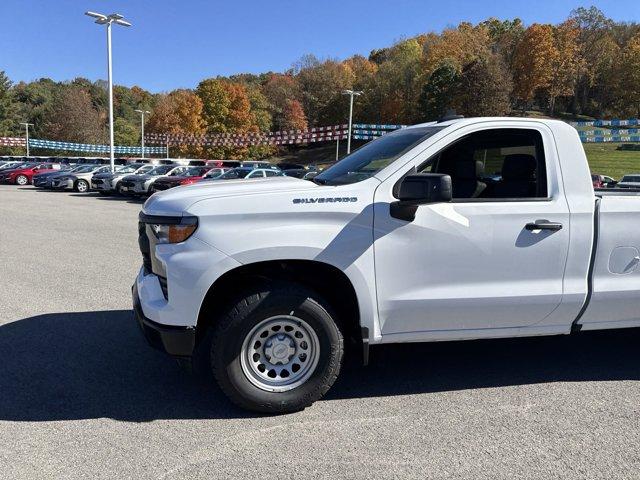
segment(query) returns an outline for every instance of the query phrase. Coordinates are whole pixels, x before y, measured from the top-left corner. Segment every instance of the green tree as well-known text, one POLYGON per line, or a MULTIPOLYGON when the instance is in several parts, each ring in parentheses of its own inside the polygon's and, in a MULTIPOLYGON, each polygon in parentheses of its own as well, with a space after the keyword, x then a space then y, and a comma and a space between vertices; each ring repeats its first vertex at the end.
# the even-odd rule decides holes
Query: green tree
POLYGON ((0 71, 0 136, 11 136, 16 135, 19 129, 20 116, 19 115, 19 105, 16 101, 12 89, 12 83, 4 71, 0 71))
POLYGON ((457 70, 453 64, 446 62, 440 66, 432 73, 422 89, 419 100, 419 111, 418 116, 420 120, 427 121, 437 120, 448 110, 454 107, 452 101, 455 94, 458 90, 458 86, 460 79, 457 70))

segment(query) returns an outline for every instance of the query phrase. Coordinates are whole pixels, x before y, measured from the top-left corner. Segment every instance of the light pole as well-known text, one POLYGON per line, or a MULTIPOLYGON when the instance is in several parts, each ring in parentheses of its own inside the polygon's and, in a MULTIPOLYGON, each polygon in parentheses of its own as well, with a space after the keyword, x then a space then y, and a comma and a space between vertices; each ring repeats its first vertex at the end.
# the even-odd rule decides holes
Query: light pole
POLYGON ((345 90, 341 93, 344 95, 349 95, 350 97, 349 121, 348 126, 347 152, 347 155, 350 154, 351 148, 351 140, 352 124, 353 108, 354 96, 358 96, 362 95, 363 91, 345 90))
POLYGON ((145 110, 136 109, 135 112, 137 112, 141 114, 141 158, 144 159, 144 153, 145 155, 144 149, 145 149, 144 128, 145 124, 144 117, 145 119, 145 114, 150 114, 150 112, 145 110))
POLYGON ((33 124, 32 123, 24 122, 20 122, 20 124, 25 126, 26 138, 26 157, 29 157, 30 153, 29 146, 29 126, 33 126, 33 124))
POLYGON ((115 172, 114 163, 114 135, 113 112, 113 93, 112 70, 111 26, 114 22, 119 25, 128 27, 132 24, 124 20, 122 15, 118 14, 114 14, 106 15, 89 11, 84 13, 85 14, 96 19, 95 23, 107 26, 107 43, 108 77, 109 121, 110 147, 110 163, 111 171, 115 172))

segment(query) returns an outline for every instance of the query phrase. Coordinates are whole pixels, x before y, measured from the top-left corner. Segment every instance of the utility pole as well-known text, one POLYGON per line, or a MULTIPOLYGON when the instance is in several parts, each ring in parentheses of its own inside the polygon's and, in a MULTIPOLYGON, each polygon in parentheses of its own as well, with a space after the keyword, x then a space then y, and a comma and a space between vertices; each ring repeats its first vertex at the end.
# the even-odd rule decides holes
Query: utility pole
POLYGON ((150 114, 150 112, 145 110, 140 110, 138 109, 134 111, 137 112, 141 114, 141 158, 144 159, 145 157, 145 150, 144 152, 145 146, 144 130, 145 122, 145 114, 150 114))
POLYGON ((26 140, 26 155, 27 159, 30 155, 29 144, 29 126, 33 126, 33 124, 31 123, 25 122, 21 122, 20 124, 25 126, 26 140))
POLYGON ((353 108, 354 96, 359 96, 363 94, 363 91, 345 90, 341 93, 344 95, 349 95, 350 97, 349 121, 348 126, 347 152, 347 154, 350 154, 351 150, 352 122, 353 112, 353 108))
POLYGON ((113 23, 123 26, 130 27, 131 23, 125 21, 123 16, 119 14, 114 14, 106 15, 89 11, 84 14, 97 19, 94 23, 107 26, 107 52, 108 74, 108 92, 109 114, 110 153, 110 163, 111 171, 115 173, 114 144, 114 131, 113 108, 113 91, 112 68, 112 55, 111 28, 113 23))

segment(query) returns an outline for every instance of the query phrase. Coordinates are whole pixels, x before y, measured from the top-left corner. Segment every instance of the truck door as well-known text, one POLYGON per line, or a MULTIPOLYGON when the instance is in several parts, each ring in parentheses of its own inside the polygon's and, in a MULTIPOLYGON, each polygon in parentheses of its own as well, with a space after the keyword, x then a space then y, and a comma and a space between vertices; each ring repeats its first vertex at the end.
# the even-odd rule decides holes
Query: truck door
POLYGON ((562 300, 564 271, 569 247, 569 212, 558 170, 556 152, 550 130, 541 124, 538 128, 464 128, 428 158, 417 159, 383 182, 376 191, 374 213, 375 262, 379 315, 382 334, 413 334, 415 340, 437 338, 437 332, 526 327, 537 324, 552 314, 562 300), (394 189, 403 176, 417 172, 447 173, 452 178, 453 202, 418 206, 413 222, 391 216, 389 204, 395 200, 394 189))

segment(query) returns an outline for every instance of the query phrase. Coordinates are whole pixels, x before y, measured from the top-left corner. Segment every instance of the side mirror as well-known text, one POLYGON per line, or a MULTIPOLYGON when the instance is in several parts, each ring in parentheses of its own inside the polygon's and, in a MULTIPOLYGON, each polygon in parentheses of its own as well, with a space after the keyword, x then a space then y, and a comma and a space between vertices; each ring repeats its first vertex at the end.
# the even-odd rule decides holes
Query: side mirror
POLYGON ((400 183, 397 195, 399 201, 390 204, 390 213, 392 217, 412 222, 415 218, 415 212, 418 206, 425 204, 450 202, 452 199, 452 186, 451 177, 444 174, 425 173, 421 174, 412 174, 403 178, 400 183))

